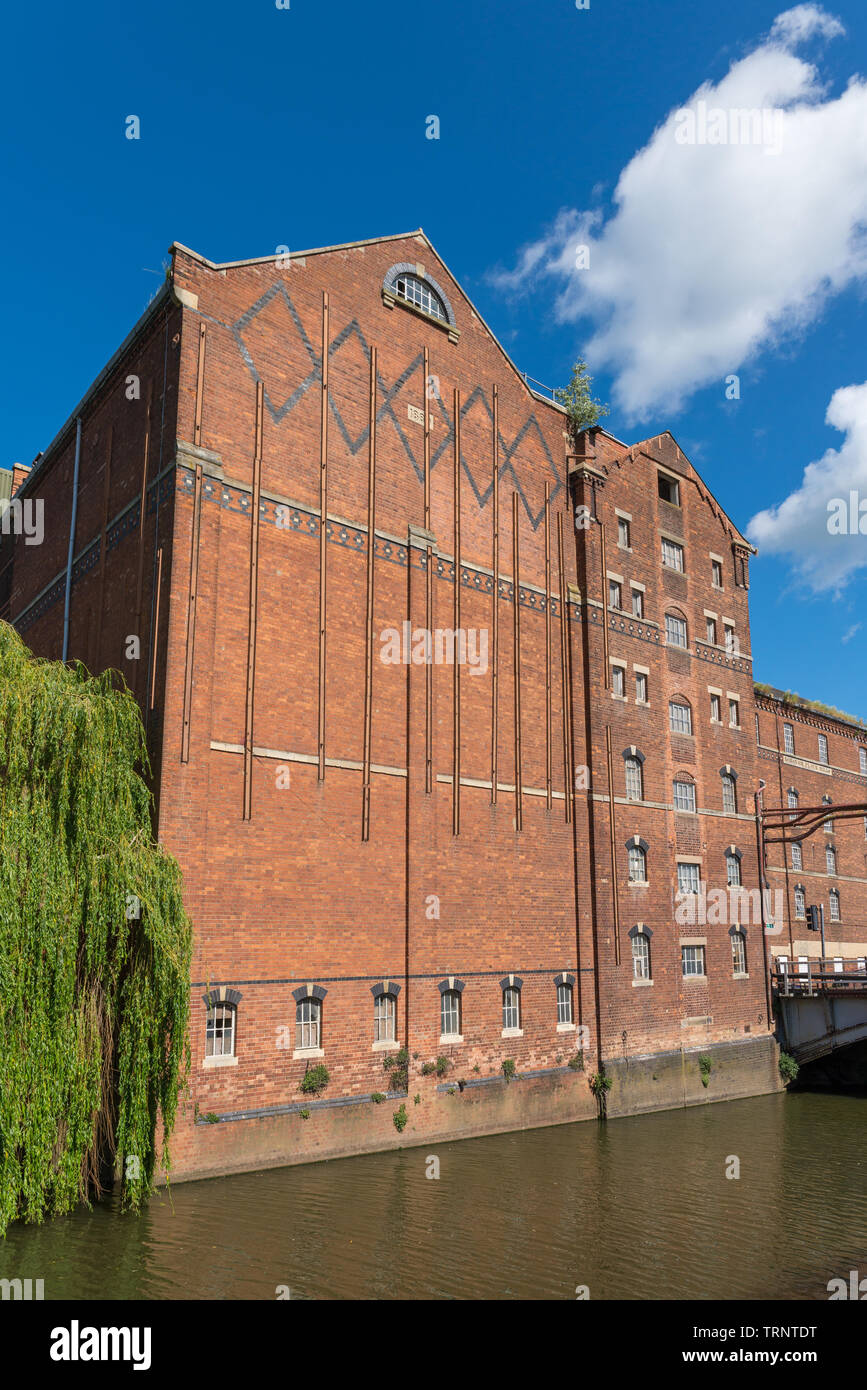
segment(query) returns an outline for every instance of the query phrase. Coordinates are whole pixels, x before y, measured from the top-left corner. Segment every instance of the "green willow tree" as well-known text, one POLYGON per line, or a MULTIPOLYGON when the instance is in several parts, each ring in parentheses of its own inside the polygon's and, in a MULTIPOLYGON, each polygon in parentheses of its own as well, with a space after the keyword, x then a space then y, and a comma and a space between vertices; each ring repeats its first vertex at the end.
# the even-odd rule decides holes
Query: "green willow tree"
POLYGON ((168 1164, 168 1141, 189 1063, 188 1025, 191 928, 183 907, 180 868, 152 839, 151 794, 141 777, 150 771, 140 711, 127 687, 116 689, 116 673, 91 677, 83 666, 36 660, 9 625, 0 621, 0 1235, 15 1218, 38 1222, 100 1194, 118 1159, 123 1204, 136 1210, 152 1188, 157 1162, 168 1164))

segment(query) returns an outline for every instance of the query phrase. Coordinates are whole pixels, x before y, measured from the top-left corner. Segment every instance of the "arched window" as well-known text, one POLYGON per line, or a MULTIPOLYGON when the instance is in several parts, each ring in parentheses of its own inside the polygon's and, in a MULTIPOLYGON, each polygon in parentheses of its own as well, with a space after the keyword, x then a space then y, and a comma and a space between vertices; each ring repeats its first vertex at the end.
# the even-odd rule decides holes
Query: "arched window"
POLYGON ((731 847, 726 852, 726 862, 727 884, 730 887, 741 887, 741 854, 735 847, 731 847))
POLYGON ((677 779, 673 783, 673 803, 675 811, 695 813, 696 809, 696 787, 690 773, 678 773, 677 779))
POLYGON ((787 792, 787 803, 789 808, 797 810, 799 807, 799 796, 798 792, 794 787, 790 787, 787 792))
POLYGON ((321 1046, 321 1020, 322 1008, 320 1000, 310 995, 296 1002, 296 1050, 318 1050, 321 1046))
POLYGON ((558 977, 556 984, 557 1018, 557 1028, 571 1028, 574 1022, 573 1001, 573 983, 574 977, 570 975, 558 977))
POLYGON ((675 696, 669 702, 669 726, 671 732, 689 735, 693 733, 691 705, 683 696, 675 696))
MULTIPOLYGON (((833 818, 829 818, 824 821, 824 829, 825 833, 834 834, 834 825, 833 818)), ((832 798, 827 794, 822 797, 822 804, 829 806, 832 804, 832 798)))
POLYGON ((802 846, 798 843, 793 843, 791 847, 791 866, 794 870, 801 871, 803 868, 803 861, 802 846))
POLYGON ((235 1056, 236 1036, 236 1007, 235 1003, 219 1002, 210 1006, 207 1013, 205 1057, 235 1056))
POLYGON ((239 990, 222 986, 205 994, 203 998, 207 1010, 205 1052, 206 1065, 218 1065, 220 1059, 231 1059, 236 1057, 237 1029, 237 1008, 242 996, 239 990))
POLYGON ((503 1032, 508 1033, 520 1032, 521 1027, 521 980, 514 976, 510 976, 501 981, 503 1032))
POLYGON ((448 321, 448 316, 443 301, 426 280, 411 274, 403 273, 395 279, 395 291, 396 295, 435 317, 448 321))
POLYGON ((829 845, 825 849, 826 857, 826 869, 828 874, 835 877, 837 873, 837 860, 836 851, 833 846, 829 845))
POLYGON ((720 772, 722 787, 722 809, 725 814, 737 815, 737 777, 730 767, 724 767, 720 772))
POLYGON ((686 618, 676 611, 665 614, 665 628, 667 645, 683 648, 688 648, 688 634, 686 618))
POLYGON ((374 1000, 374 1042, 393 1042, 396 1038, 396 1011, 397 1001, 395 996, 390 993, 383 993, 374 1000))
POLYGON ((805 889, 800 885, 794 887, 794 898, 795 918, 801 920, 805 919, 806 913, 805 889))
POLYGON ((733 966, 733 972, 735 976, 747 974, 746 935, 741 931, 733 931, 731 935, 733 966))
POLYGON ((650 939, 646 931, 634 929, 630 934, 631 938, 633 969, 633 979, 652 979, 651 971, 650 939))
POLYGON ((628 856, 628 881, 632 883, 645 883, 647 879, 647 843, 634 836, 627 844, 628 856))
POLYGON ((841 920, 840 909, 840 893, 836 890, 831 890, 829 897, 830 919, 833 922, 838 922, 841 920))
POLYGON ((462 1035, 462 994, 464 987, 464 982, 453 977, 449 977, 438 984, 441 997, 441 1032, 443 1040, 459 1040, 462 1035))
POLYGON ((641 758, 631 753, 624 756, 625 770, 625 787, 627 801, 643 801, 643 770, 641 758))

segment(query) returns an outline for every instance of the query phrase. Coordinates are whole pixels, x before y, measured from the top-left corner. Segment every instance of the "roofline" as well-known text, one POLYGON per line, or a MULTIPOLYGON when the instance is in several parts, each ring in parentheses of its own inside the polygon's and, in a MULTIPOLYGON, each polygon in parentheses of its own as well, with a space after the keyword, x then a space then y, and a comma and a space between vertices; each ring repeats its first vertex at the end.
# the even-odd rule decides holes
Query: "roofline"
POLYGON ((178 302, 171 282, 167 279, 139 318, 52 439, 32 466, 26 478, 20 483, 18 496, 23 494, 35 477, 39 476, 89 402, 108 379, 129 349, 164 305, 171 301, 178 302))
POLYGON ((858 731, 862 735, 867 733, 867 722, 860 722, 853 716, 848 718, 842 714, 830 714, 827 708, 815 708, 816 702, 812 702, 806 697, 795 696, 793 692, 784 691, 763 682, 754 681, 754 693, 760 697, 795 710, 799 710, 858 731))
POLYGON ((341 250, 350 249, 420 236, 434 249, 421 227, 405 233, 377 237, 303 250, 273 253, 269 255, 226 262, 213 262, 191 248, 177 241, 173 242, 169 248, 169 255, 179 250, 211 269, 222 270, 264 264, 326 253, 341 250))
POLYGON ((451 270, 422 227, 409 232, 359 240, 311 249, 276 253, 266 256, 221 263, 212 261, 176 240, 169 248, 169 255, 180 250, 211 270, 221 270, 266 264, 336 251, 356 248, 418 237, 422 238, 450 276, 473 313, 490 336, 511 369, 532 398, 553 409, 559 414, 567 414, 564 406, 534 391, 528 384, 520 370, 465 290, 461 281, 451 270))
POLYGON ((758 549, 745 537, 729 514, 707 484, 703 476, 693 462, 681 447, 673 432, 669 429, 664 429, 657 434, 636 442, 630 446, 625 446, 630 450, 639 449, 643 445, 659 439, 662 435, 666 434, 671 438, 679 452, 684 458, 700 480, 703 486, 721 513, 729 521, 739 540, 754 555, 758 555, 758 549))

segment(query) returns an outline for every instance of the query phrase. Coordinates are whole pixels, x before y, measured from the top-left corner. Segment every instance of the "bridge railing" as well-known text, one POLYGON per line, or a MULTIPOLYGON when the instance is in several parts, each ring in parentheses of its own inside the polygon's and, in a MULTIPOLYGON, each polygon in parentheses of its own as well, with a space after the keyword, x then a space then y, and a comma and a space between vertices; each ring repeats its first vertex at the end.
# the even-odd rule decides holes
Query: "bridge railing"
POLYGON ((855 989, 867 990, 867 958, 815 957, 799 957, 775 956, 772 961, 771 975, 774 986, 780 995, 787 997, 855 989))

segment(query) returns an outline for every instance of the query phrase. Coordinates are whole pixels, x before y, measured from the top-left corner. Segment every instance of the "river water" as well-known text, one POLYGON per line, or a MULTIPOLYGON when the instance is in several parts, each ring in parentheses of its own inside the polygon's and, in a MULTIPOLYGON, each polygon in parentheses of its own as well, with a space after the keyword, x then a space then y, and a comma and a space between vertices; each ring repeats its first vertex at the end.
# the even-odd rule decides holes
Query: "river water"
POLYGON ((796 1092, 608 1121, 587 1122, 177 1185, 156 1195, 142 1216, 121 1215, 113 1201, 37 1227, 14 1226, 0 1246, 0 1277, 43 1278, 46 1299, 276 1299, 373 1299, 574 1299, 584 1286, 592 1299, 828 1299, 827 1282, 857 1268, 867 1278, 867 1094, 796 1092))

